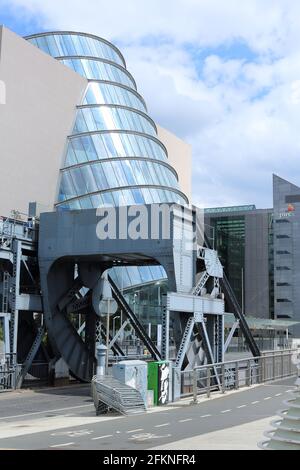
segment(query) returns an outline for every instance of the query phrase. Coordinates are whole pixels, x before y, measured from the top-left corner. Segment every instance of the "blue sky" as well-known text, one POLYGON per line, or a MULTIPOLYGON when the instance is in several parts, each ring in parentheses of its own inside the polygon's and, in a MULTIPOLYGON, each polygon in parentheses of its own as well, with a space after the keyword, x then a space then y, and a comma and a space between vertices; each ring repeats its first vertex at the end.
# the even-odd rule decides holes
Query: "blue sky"
POLYGON ((0 0, 0 22, 20 35, 27 35, 38 31, 58 29, 79 30, 97 34, 110 40, 119 46, 126 59, 128 68, 136 79, 139 90, 145 98, 151 115, 156 121, 190 143, 193 150, 193 201, 202 206, 219 206, 254 203, 259 207, 272 206, 272 172, 276 173, 300 185, 300 146, 299 129, 300 93, 300 3, 293 0, 185 0, 115 0, 100 0, 0 0))

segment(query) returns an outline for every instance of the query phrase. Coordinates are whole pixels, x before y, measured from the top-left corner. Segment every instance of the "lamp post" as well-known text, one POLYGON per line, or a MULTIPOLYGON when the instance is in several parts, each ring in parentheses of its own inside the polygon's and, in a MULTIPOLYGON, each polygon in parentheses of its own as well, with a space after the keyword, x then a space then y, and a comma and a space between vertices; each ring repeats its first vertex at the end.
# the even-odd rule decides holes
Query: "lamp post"
POLYGON ((107 298, 107 314, 106 333, 106 365, 105 370, 106 368, 106 374, 108 374, 108 366, 109 348, 109 332, 110 324, 109 326, 110 320, 110 298, 107 298))
POLYGON ((121 317, 118 315, 114 317, 113 320, 113 335, 112 335, 114 339, 115 335, 115 320, 121 317))

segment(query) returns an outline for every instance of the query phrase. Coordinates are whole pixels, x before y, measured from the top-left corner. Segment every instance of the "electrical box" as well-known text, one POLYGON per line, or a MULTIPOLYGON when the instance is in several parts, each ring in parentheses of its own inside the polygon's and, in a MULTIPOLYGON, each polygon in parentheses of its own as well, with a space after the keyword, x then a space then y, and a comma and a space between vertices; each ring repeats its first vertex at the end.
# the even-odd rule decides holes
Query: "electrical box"
POLYGON ((112 369, 112 373, 113 377, 131 387, 139 391, 146 406, 147 406, 147 363, 143 361, 137 360, 129 360, 127 361, 122 361, 113 365, 112 369))
POLYGON ((148 390, 153 390, 154 396, 154 405, 163 405, 167 404, 169 400, 170 366, 168 361, 155 361, 153 362, 148 362, 148 390))

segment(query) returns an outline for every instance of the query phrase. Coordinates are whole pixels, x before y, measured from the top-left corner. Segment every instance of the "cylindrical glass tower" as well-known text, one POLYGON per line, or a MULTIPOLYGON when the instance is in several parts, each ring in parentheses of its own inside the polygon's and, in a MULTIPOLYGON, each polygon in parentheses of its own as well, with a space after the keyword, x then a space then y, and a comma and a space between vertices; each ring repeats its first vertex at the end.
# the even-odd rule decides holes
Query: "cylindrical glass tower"
MULTIPOLYGON (((27 40, 86 78, 89 82, 82 101, 78 103, 75 122, 71 135, 68 136, 63 168, 61 170, 59 192, 56 206, 58 210, 95 208, 100 206, 141 204, 170 202, 184 204, 188 202, 187 198, 179 189, 177 173, 168 162, 167 150, 157 137, 156 125, 148 115, 145 101, 137 91, 136 84, 133 78, 126 68, 125 60, 117 48, 102 38, 89 34, 74 32, 52 32, 27 36, 27 40)), ((118 284, 123 287, 154 281, 165 277, 163 269, 158 266, 137 268, 114 269, 114 277, 118 284)))
POLYGON ((138 94, 134 79, 126 69, 125 61, 116 47, 101 38, 89 34, 66 32, 44 33, 28 37, 29 41, 88 79, 88 86, 82 102, 78 104, 75 123, 71 134, 68 138, 64 166, 61 170, 61 180, 56 209, 83 209, 97 207, 104 205, 123 205, 165 202, 187 203, 187 198, 179 189, 176 171, 169 164, 165 147, 157 138, 156 125, 148 115, 146 105, 142 97, 138 94))

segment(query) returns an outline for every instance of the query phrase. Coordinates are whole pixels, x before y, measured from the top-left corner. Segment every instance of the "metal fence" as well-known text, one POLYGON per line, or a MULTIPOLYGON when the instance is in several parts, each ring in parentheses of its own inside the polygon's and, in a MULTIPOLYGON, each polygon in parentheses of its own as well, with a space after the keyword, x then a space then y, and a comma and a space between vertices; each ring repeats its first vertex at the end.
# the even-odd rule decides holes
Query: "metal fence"
POLYGON ((248 358, 237 360, 233 360, 221 363, 200 366, 188 371, 181 372, 181 397, 193 395, 195 403, 197 400, 197 396, 201 394, 206 394, 208 398, 213 391, 220 391, 224 394, 226 390, 236 390, 243 387, 250 387, 251 385, 260 384, 297 375, 297 368, 292 361, 292 356, 295 351, 291 349, 287 350, 274 351, 268 352, 257 358, 248 358))
POLYGON ((17 369, 17 367, 15 363, 15 355, 13 354, 0 354, 0 391, 1 391, 14 388, 15 384, 17 369))

